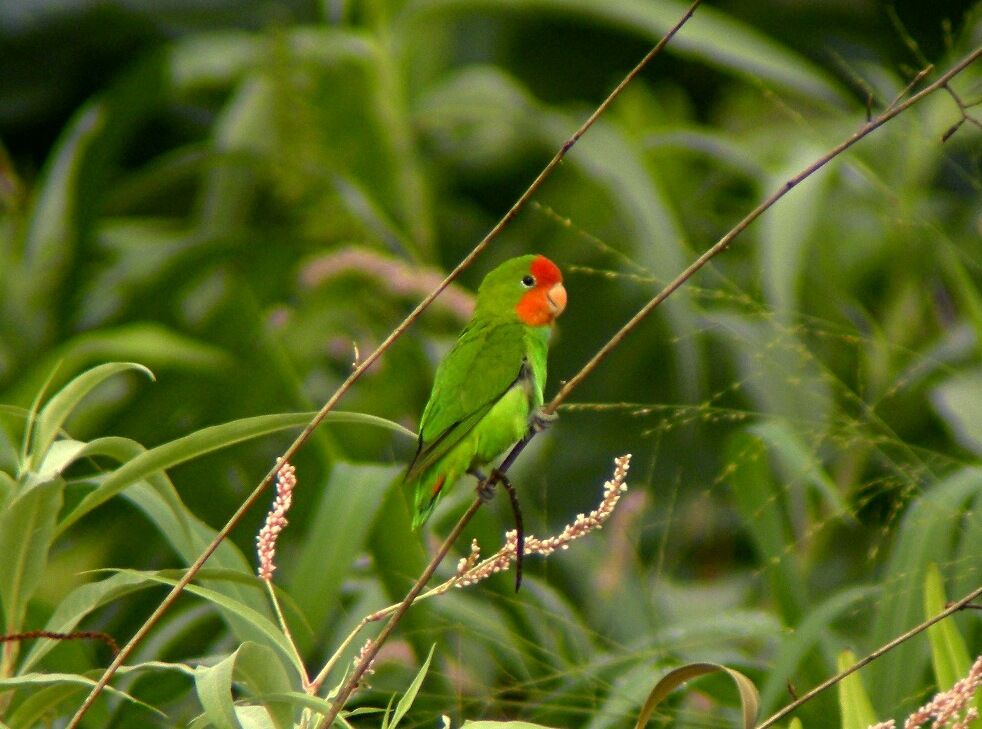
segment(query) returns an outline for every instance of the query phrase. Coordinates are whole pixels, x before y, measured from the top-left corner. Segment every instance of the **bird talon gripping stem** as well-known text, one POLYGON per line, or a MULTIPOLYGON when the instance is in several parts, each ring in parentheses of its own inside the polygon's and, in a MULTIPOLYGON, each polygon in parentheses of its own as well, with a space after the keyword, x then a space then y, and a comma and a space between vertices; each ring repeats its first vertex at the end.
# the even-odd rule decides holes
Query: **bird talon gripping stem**
POLYGON ((529 419, 530 427, 533 432, 539 433, 544 431, 554 423, 558 418, 558 414, 549 412, 540 407, 533 411, 529 419))
POLYGON ((483 502, 488 503, 493 499, 495 492, 495 483, 493 478, 488 478, 483 475, 484 474, 479 472, 475 475, 478 479, 476 490, 478 496, 483 502))

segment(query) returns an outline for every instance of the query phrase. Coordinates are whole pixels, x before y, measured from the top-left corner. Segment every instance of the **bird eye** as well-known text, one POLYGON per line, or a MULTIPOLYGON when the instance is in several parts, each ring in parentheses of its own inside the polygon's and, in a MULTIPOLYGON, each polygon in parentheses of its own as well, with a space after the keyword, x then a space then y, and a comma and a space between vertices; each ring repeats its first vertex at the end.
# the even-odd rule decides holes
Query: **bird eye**
POLYGON ((530 275, 526 275, 522 280, 522 284, 527 287, 532 287, 535 283, 534 277, 530 275))

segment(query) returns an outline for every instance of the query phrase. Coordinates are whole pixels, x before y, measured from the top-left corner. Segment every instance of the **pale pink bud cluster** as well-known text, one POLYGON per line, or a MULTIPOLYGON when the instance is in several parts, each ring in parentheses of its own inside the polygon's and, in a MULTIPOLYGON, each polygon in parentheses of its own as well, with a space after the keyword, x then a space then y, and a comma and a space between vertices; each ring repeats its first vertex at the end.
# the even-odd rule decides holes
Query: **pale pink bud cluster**
MULTIPOLYGON (((956 682, 949 690, 936 694, 933 699, 909 716, 904 724, 904 729, 918 729, 931 720, 930 729, 967 729, 979 716, 978 708, 968 706, 982 683, 982 655, 980 655, 971 668, 967 676, 956 682)), ((871 726, 867 729, 895 729, 895 721, 891 719, 871 726)))
POLYGON ((931 729, 965 729, 979 717, 978 708, 968 706, 982 682, 982 655, 980 655, 971 668, 967 676, 957 681, 949 690, 936 694, 933 699, 908 717, 903 729, 917 729, 933 718, 931 729))
MULTIPOLYGON (((603 497, 598 507, 587 514, 578 514, 575 520, 566 526, 559 535, 542 539, 528 534, 525 539, 525 555, 538 554, 546 557, 559 549, 568 549, 569 543, 595 530, 600 529, 613 512, 622 494, 627 491, 626 477, 630 466, 631 453, 615 459, 615 471, 612 478, 605 483, 603 497)), ((456 587, 466 587, 486 579, 492 575, 509 569, 511 564, 517 557, 517 532, 513 530, 506 533, 506 542, 499 551, 487 559, 478 563, 480 551, 476 541, 472 542, 470 555, 460 560, 455 581, 456 587)))
MULTIPOLYGON (((362 647, 358 654, 353 660, 353 665, 356 671, 361 663, 374 647, 374 640, 368 639, 362 647)), ((373 657, 362 674, 358 684, 358 688, 370 688, 367 681, 368 677, 375 673, 374 668, 375 658, 373 657)))
POLYGON ((278 470, 276 476, 276 495, 273 505, 266 518, 264 525, 257 536, 257 551, 260 565, 258 571, 259 577, 267 581, 271 580, 275 568, 275 549, 277 538, 288 523, 285 515, 292 503, 292 495, 296 482, 295 469, 292 465, 281 458, 277 458, 278 470))

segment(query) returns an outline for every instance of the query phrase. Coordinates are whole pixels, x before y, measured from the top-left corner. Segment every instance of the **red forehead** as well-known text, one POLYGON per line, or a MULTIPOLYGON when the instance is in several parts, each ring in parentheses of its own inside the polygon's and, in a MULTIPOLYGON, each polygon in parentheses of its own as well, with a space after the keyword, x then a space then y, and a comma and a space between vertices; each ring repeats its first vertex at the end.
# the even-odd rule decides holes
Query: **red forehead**
POLYGON ((532 262, 530 266, 530 272, 536 279, 539 285, 551 285, 562 281, 562 275, 559 268, 550 260, 542 255, 538 255, 532 262))

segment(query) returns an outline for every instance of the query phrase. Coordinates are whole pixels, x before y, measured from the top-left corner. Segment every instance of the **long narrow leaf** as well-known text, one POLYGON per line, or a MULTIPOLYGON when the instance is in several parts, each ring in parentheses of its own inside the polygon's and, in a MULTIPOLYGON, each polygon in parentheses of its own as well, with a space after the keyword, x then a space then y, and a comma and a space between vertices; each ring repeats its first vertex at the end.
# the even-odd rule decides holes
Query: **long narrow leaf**
POLYGON ((206 715, 215 729, 243 729, 236 716, 232 695, 232 677, 237 655, 237 650, 214 666, 200 667, 195 671, 195 688, 206 715))
POLYGON ((339 607, 340 592, 343 581, 349 577, 352 564, 364 548, 379 510, 385 502, 385 494, 398 480, 401 467, 368 464, 335 463, 328 482, 320 491, 315 514, 309 528, 309 534, 319 535, 317 539, 306 539, 302 545, 296 567, 289 575, 289 583, 303 587, 296 591, 296 600, 312 625, 323 625, 339 607))
POLYGON ((0 586, 5 622, 5 632, 19 632, 28 602, 44 577, 50 545, 52 541, 56 517, 63 500, 64 482, 58 480, 37 485, 24 491, 7 506, 0 516, 0 586))
POLYGON ((734 683, 740 696, 742 711, 742 725, 744 729, 751 729, 754 725, 759 707, 759 696, 756 689, 750 679, 740 672, 720 664, 712 663, 692 663, 673 670, 660 679, 652 689, 642 708, 634 729, 644 729, 655 709, 674 689, 692 679, 708 674, 722 672, 729 676, 734 683))
MULTIPOLYGON (((58 525, 58 534, 62 533, 84 515, 111 498, 130 485, 155 472, 167 469, 206 454, 244 441, 263 436, 282 430, 301 427, 309 422, 315 413, 296 413, 255 416, 205 428, 183 437, 158 446, 132 459, 115 471, 94 491, 88 494, 58 525)), ((358 413, 334 412, 327 415, 326 423, 366 424, 385 428, 413 438, 412 432, 393 422, 374 416, 358 413)))
POLYGON ((397 704, 388 725, 388 729, 395 729, 399 723, 409 710, 414 702, 419 690, 428 671, 435 647, 434 644, 415 677, 397 704))
MULTIPOLYGON (((203 598, 216 605, 232 612, 255 627, 269 644, 280 650, 300 675, 305 671, 304 667, 297 664, 295 655, 288 640, 277 625, 265 616, 252 608, 237 601, 213 589, 191 584, 186 587, 185 591, 203 598)), ((140 575, 146 580, 172 586, 178 581, 160 573, 142 572, 131 570, 120 570, 121 574, 140 575)))
MULTIPOLYGON (((864 686, 859 672, 854 672, 841 680, 837 685, 841 717, 841 729, 865 729, 878 722, 869 696, 864 686)), ((838 671, 844 671, 856 662, 856 656, 850 651, 843 651, 838 658, 837 667, 838 671)))
MULTIPOLYGON (((721 69, 741 75, 756 84, 773 84, 806 97, 839 105, 845 102, 844 92, 828 75, 792 49, 784 47, 756 30, 715 8, 703 5, 667 47, 667 52, 692 57, 721 69)), ((467 10, 518 11, 524 14, 539 12, 559 15, 566 21, 579 18, 600 25, 606 25, 640 35, 650 43, 658 39, 684 14, 688 4, 671 0, 652 3, 641 0, 624 0, 614 3, 603 0, 418 0, 408 4, 407 20, 418 23, 433 23, 437 14, 458 15, 467 10)))
POLYGON ((65 421, 83 398, 104 381, 119 373, 130 370, 141 371, 151 379, 155 379, 153 373, 141 364, 130 362, 114 362, 98 366, 81 374, 67 384, 47 402, 38 415, 37 425, 28 458, 28 469, 33 471, 40 464, 65 421))
MULTIPOLYGON (((945 691, 951 688, 957 681, 968 673, 971 660, 964 641, 959 633, 955 621, 949 618, 936 623, 927 629, 934 671, 938 690, 945 691)), ((933 617, 945 609, 947 600, 945 594, 942 575, 936 563, 931 563, 926 571, 924 589, 924 611, 926 619, 933 617)))

